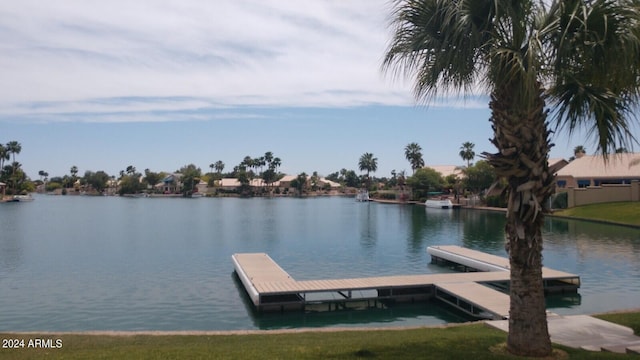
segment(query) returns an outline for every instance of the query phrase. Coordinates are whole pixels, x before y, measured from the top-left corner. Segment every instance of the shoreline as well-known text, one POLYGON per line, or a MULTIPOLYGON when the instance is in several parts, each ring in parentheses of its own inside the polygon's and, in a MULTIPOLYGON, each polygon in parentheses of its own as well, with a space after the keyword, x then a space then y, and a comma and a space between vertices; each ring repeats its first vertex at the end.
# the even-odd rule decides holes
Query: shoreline
MULTIPOLYGON (((24 331, 20 332, 6 331, 0 331, 0 335, 26 335, 30 336, 37 335, 59 335, 106 336, 122 337, 143 336, 222 336, 245 335, 273 335, 284 334, 317 333, 352 332, 367 331, 397 331, 427 329, 444 329, 448 328, 469 326, 477 324, 485 324, 493 320, 480 320, 457 323, 449 323, 433 325, 418 325, 396 326, 383 327, 379 326, 371 327, 325 327, 319 328, 307 327, 280 329, 273 329, 263 330, 259 329, 237 330, 136 330, 129 331, 123 330, 99 330, 77 331, 24 331)), ((640 313, 640 308, 630 308, 597 313, 582 315, 595 316, 617 314, 640 313)))

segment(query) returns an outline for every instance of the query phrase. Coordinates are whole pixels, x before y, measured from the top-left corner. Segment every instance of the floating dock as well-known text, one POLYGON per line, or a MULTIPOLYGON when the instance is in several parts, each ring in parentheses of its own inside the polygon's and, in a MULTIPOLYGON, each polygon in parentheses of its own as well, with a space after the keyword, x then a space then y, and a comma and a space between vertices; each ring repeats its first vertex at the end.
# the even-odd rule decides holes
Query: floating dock
MULTIPOLYGON (((509 296, 497 289, 507 289, 510 277, 508 259, 501 257, 457 246, 435 246, 427 249, 434 263, 450 265, 465 272, 342 279, 296 281, 265 253, 247 253, 231 255, 235 270, 253 304, 258 311, 317 310, 327 310, 376 307, 381 306, 389 301, 402 302, 425 301, 434 298, 453 306, 473 317, 479 318, 502 319, 508 318, 509 304, 509 296)), ((543 267, 542 272, 546 291, 551 292, 577 291, 580 285, 579 276, 543 267)))

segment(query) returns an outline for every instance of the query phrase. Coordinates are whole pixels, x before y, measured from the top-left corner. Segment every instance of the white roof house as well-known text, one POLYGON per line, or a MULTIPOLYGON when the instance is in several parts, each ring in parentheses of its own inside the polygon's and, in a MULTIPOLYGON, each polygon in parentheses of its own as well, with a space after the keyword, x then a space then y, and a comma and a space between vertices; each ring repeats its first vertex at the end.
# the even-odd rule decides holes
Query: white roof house
POLYGON ((321 185, 327 184, 332 188, 340 188, 341 186, 339 183, 329 180, 325 178, 320 178, 319 182, 320 182, 321 185))
POLYGON ((561 169, 557 173, 556 182, 559 188, 568 187, 576 187, 599 186, 602 184, 630 184, 632 180, 640 180, 640 164, 636 164, 640 158, 640 153, 611 154, 606 164, 602 155, 587 155, 577 158, 561 169))

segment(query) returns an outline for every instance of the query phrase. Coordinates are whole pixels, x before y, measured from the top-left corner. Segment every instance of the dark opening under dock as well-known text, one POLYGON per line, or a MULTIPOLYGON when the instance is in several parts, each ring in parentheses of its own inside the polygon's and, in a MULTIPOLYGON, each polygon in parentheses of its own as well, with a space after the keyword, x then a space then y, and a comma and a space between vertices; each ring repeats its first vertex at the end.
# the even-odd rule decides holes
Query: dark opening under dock
MULTIPOLYGON (((427 249, 434 263, 451 265, 465 272, 455 273, 387 276, 362 278, 296 281, 283 269, 265 253, 244 253, 231 255, 235 270, 253 304, 258 311, 315 310, 328 310, 348 308, 375 307, 387 301, 407 302, 424 301, 435 298, 457 308, 471 316, 478 318, 503 319, 508 318, 509 306, 509 296, 493 288, 508 288, 509 278, 509 260, 505 258, 457 246, 434 246, 427 249)), ((577 291, 580 285, 580 276, 543 267, 543 275, 546 291, 550 292, 577 291)))

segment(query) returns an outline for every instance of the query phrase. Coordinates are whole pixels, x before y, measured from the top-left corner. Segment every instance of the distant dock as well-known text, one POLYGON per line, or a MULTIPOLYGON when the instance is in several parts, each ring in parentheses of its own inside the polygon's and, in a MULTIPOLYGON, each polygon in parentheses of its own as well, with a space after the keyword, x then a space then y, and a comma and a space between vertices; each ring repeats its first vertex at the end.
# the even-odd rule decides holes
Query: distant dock
MULTIPOLYGON (((378 307, 390 301, 401 302, 411 302, 424 301, 435 298, 456 308, 475 318, 502 319, 508 318, 509 304, 509 296, 495 288, 508 288, 510 276, 509 259, 457 246, 435 246, 427 248, 433 263, 450 265, 465 272, 451 273, 389 276, 362 278, 296 281, 272 259, 266 253, 244 253, 231 255, 235 270, 253 304, 258 311, 278 311, 301 310, 314 311, 378 307)), ((543 267, 544 286, 546 292, 576 292, 580 285, 580 276, 543 267)))

